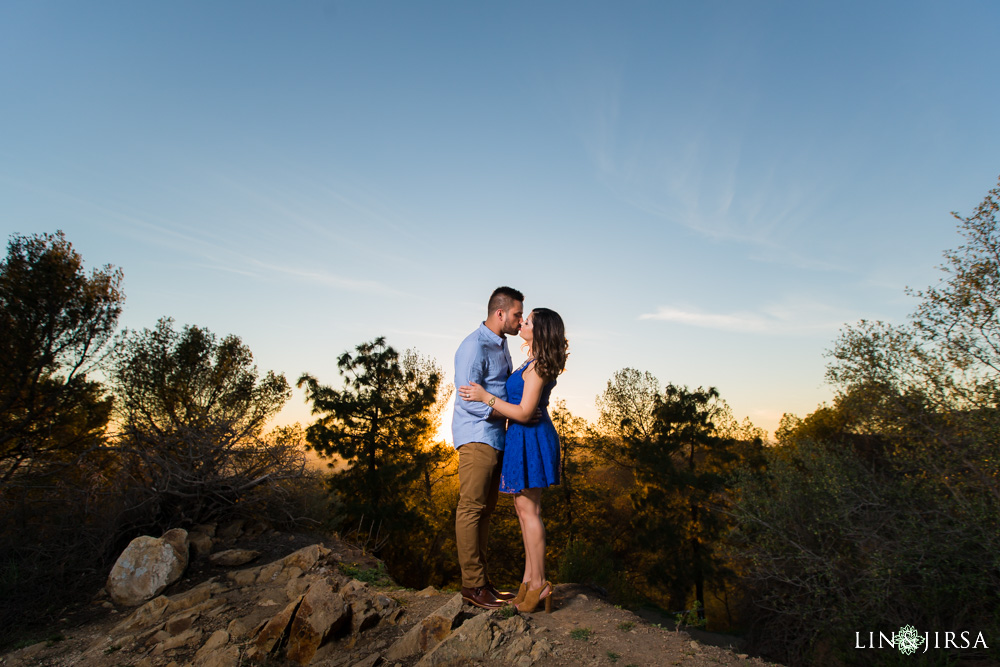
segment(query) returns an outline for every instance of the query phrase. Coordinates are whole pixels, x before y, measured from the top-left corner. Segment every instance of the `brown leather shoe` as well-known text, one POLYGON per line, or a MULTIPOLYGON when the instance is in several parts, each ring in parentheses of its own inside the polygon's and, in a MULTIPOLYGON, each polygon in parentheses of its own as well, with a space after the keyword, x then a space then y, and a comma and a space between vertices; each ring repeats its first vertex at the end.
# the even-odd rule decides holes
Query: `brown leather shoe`
POLYGON ((468 588, 463 587, 461 593, 464 600, 476 606, 487 609, 496 609, 504 606, 504 603, 498 600, 486 587, 468 588))
POLYGON ((514 599, 517 595, 506 591, 500 591, 488 580, 484 588, 488 591, 498 600, 505 602, 514 599))

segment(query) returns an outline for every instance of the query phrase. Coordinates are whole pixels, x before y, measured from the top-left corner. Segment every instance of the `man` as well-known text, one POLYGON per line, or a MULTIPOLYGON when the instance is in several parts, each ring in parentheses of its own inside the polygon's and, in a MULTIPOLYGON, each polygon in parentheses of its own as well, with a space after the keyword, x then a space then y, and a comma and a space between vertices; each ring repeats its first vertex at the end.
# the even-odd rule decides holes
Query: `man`
MULTIPOLYGON (((490 518, 498 498, 502 458, 505 440, 506 420, 484 403, 462 401, 456 393, 453 422, 453 440, 459 454, 460 495, 456 515, 456 539, 462 576, 462 597, 473 605, 489 609, 501 607, 513 594, 499 592, 488 579, 486 554, 490 518)), ((455 357, 455 384, 457 388, 475 381, 495 396, 506 399, 506 381, 513 369, 505 336, 518 334, 522 323, 524 298, 522 293, 510 287, 498 287, 489 298, 487 319, 460 344, 455 357)))

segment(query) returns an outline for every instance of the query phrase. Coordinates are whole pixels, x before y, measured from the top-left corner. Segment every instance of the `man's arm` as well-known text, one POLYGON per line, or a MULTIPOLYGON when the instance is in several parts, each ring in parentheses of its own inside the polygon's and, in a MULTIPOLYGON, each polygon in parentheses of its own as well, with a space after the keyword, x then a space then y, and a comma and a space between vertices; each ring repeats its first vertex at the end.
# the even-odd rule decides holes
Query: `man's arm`
POLYGON ((460 390, 460 397, 464 400, 474 402, 482 402, 485 406, 492 402, 494 411, 510 420, 526 424, 536 423, 538 419, 539 406, 543 385, 541 378, 535 372, 532 364, 521 374, 524 379, 524 389, 519 404, 510 403, 492 394, 482 385, 474 382, 460 390))
MULTIPOLYGON (((456 354, 455 383, 456 390, 461 386, 469 384, 470 379, 482 385, 485 377, 486 361, 480 351, 478 345, 461 345, 456 354)), ((484 403, 477 403, 461 402, 468 412, 483 419, 495 418, 492 408, 484 403)))

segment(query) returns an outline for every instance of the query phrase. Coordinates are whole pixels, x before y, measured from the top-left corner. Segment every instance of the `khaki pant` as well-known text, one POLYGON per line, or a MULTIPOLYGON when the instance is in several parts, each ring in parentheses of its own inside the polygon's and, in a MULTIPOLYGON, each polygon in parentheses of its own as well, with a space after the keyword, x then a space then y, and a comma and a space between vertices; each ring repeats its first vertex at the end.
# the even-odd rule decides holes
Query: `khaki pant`
POLYGON ((456 514, 456 540, 463 587, 472 588, 484 586, 487 581, 487 547, 490 519, 497 502, 501 472, 502 453, 485 443, 473 442, 461 445, 458 449, 460 493, 456 514))

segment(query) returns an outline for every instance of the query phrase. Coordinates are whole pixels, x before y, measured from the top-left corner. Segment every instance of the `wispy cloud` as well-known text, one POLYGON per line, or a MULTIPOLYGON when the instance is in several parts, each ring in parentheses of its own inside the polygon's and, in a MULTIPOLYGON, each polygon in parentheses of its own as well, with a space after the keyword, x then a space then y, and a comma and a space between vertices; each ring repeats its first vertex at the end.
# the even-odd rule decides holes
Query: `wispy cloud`
POLYGON ((457 342, 462 340, 466 334, 466 331, 459 334, 451 334, 440 332, 435 332, 420 330, 414 330, 398 329, 388 328, 387 333, 396 334, 407 336, 433 339, 457 342))
POLYGON ((769 324, 766 319, 758 314, 745 312, 729 314, 706 313, 661 306, 653 313, 643 313, 638 318, 642 320, 658 320, 674 322, 707 328, 740 331, 766 331, 769 324))
POLYGON ((256 201, 279 216, 284 226, 297 226, 311 234, 316 234, 334 240, 340 245, 350 245, 357 252, 376 257, 391 257, 396 261, 405 261, 408 256, 404 253, 395 255, 370 242, 373 231, 378 230, 407 239, 408 247, 433 248, 426 231, 413 222, 393 204, 392 197, 362 183, 338 179, 334 180, 319 178, 309 171, 300 170, 297 166, 290 164, 282 167, 285 173, 294 174, 295 188, 278 188, 268 183, 243 182, 228 174, 214 173, 212 176, 245 197, 256 201))
POLYGON ((328 271, 265 263, 251 258, 246 258, 245 261, 268 271, 283 274, 312 283, 349 291, 379 294, 389 296, 405 296, 404 292, 389 287, 377 281, 356 279, 342 276, 328 271))
MULTIPOLYGON (((732 92, 707 82, 697 109, 683 124, 663 125, 662 116, 633 104, 619 72, 609 68, 598 68, 578 97, 580 137, 597 177, 613 196, 629 207, 712 240, 746 246, 748 260, 812 270, 842 272, 851 270, 828 258, 829 253, 803 243, 806 229, 826 216, 826 206, 833 194, 832 187, 813 166, 814 156, 799 146, 776 145, 772 154, 762 155, 747 133, 752 121, 751 110, 735 110, 725 102, 732 92)), ((745 93, 753 100, 754 91, 745 93)))
MULTIPOLYGON (((263 278, 277 274, 340 290, 389 296, 404 296, 404 292, 389 287, 381 282, 348 277, 320 269, 313 269, 264 261, 255 257, 252 248, 239 249, 225 233, 206 227, 159 217, 149 211, 133 211, 122 202, 89 200, 67 192, 54 192, 19 181, 10 181, 19 187, 34 190, 49 196, 58 196, 99 211, 109 219, 119 222, 118 233, 125 234, 143 243, 169 249, 172 257, 185 256, 194 260, 193 265, 248 277, 263 278)), ((280 200, 268 199, 270 205, 285 216, 301 224, 312 224, 308 217, 298 215, 289 209, 282 209, 280 200)), ((230 178, 229 183, 234 187, 242 187, 230 178)), ((258 193, 257 201, 263 201, 265 196, 258 193)), ((11 180, 1 174, 0 180, 11 180)))
POLYGON ((654 312, 641 314, 637 319, 672 322, 695 327, 737 332, 794 335, 836 331, 846 322, 857 319, 847 313, 833 308, 805 303, 769 305, 758 310, 745 310, 725 313, 711 312, 693 308, 661 306, 654 312))
POLYGON ((320 269, 312 269, 263 261, 245 252, 237 251, 214 239, 200 238, 142 220, 133 218, 132 224, 141 226, 160 236, 160 240, 171 239, 171 245, 184 254, 206 260, 196 264, 214 270, 259 278, 277 275, 284 275, 295 279, 344 291, 397 296, 405 294, 377 281, 351 278, 320 269))

